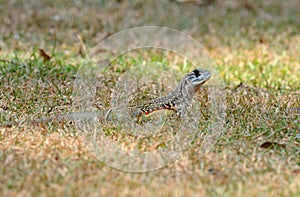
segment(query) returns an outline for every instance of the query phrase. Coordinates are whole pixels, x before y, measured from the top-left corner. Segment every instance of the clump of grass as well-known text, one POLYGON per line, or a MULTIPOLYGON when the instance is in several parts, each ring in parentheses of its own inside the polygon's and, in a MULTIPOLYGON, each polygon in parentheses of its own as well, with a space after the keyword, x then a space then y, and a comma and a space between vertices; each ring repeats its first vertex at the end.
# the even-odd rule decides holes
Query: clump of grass
POLYGON ((33 53, 25 59, 21 59, 16 55, 11 57, 7 55, 1 59, 8 61, 0 61, 0 68, 1 82, 0 80, 2 94, 1 101, 5 104, 2 108, 3 113, 1 113, 1 122, 12 120, 10 118, 18 119, 28 115, 40 116, 45 114, 50 114, 54 110, 61 111, 63 106, 70 105, 71 101, 72 88, 72 84, 75 78, 77 70, 79 65, 74 65, 61 60, 64 58, 57 54, 53 54, 52 60, 46 62, 39 56, 37 52, 33 51, 33 53))

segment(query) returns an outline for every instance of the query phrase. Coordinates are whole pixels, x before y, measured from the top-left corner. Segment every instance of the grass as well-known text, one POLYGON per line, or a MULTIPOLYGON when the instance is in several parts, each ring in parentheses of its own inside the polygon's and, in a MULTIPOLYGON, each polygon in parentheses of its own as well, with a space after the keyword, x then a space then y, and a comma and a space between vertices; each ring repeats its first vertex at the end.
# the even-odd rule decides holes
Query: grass
MULTIPOLYGON (((208 6, 196 6, 192 4, 182 4, 170 1, 162 1, 158 9, 153 2, 131 1, 124 1, 120 3, 113 1, 74 1, 60 2, 61 7, 56 6, 56 1, 14 1, 1 1, 0 34, 0 124, 9 121, 33 119, 37 117, 66 113, 74 110, 74 82, 80 67, 84 62, 85 51, 81 42, 77 40, 77 34, 81 35, 87 48, 92 48, 100 39, 126 28, 144 25, 164 25, 184 31, 203 43, 214 60, 221 77, 225 84, 225 132, 207 154, 203 155, 202 143, 204 135, 199 135, 192 145, 179 159, 159 170, 142 173, 131 173, 113 169, 101 162, 88 150, 74 125, 69 123, 50 123, 35 125, 28 124, 0 129, 0 196, 36 196, 40 195, 53 196, 118 196, 122 195, 171 196, 241 196, 247 194, 251 196, 300 196, 300 190, 300 121, 299 116, 294 109, 299 108, 300 98, 299 32, 300 28, 297 1, 290 1, 285 4, 280 1, 217 1, 208 6), (51 57, 48 62, 39 51, 40 47, 51 57)), ((117 87, 118 80, 127 73, 138 71, 144 77, 144 68, 139 70, 137 65, 151 65, 156 69, 149 69, 149 78, 160 79, 165 84, 175 83, 163 73, 171 69, 177 82, 192 66, 183 58, 169 52, 140 50, 121 56, 112 63, 109 69, 99 76, 98 92, 94 102, 104 108, 109 106, 110 95, 117 87)), ((164 138, 154 138, 150 141, 136 141, 125 133, 120 133, 115 130, 107 130, 107 136, 128 147, 135 146, 144 151, 156 142, 161 142, 164 138)), ((155 85, 143 88, 143 94, 137 93, 130 102, 150 99, 152 94, 162 94, 155 85)), ((208 101, 201 99, 205 94, 198 94, 201 109, 200 122, 205 124, 205 118, 209 118, 208 101)), ((204 90, 215 87, 208 83, 204 90)))

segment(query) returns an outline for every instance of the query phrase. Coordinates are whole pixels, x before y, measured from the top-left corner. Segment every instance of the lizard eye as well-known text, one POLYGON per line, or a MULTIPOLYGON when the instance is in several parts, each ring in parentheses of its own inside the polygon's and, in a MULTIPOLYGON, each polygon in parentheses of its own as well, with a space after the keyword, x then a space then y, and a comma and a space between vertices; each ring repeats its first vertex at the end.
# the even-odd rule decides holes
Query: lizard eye
POLYGON ((189 80, 194 80, 196 77, 193 75, 192 74, 189 78, 189 80))

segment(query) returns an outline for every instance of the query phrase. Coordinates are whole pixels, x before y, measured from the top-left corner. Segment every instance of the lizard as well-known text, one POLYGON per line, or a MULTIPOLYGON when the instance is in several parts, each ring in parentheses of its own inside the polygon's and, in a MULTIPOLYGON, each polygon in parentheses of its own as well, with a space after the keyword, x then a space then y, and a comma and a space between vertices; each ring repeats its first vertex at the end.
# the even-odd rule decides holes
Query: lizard
MULTIPOLYGON (((123 119, 135 119, 138 121, 143 115, 148 116, 157 111, 162 110, 173 110, 178 117, 183 116, 187 111, 192 99, 196 93, 204 83, 210 79, 211 73, 207 70, 198 68, 185 75, 176 87, 168 94, 159 98, 151 100, 140 105, 125 107, 124 111, 120 110, 123 108, 113 108, 105 110, 101 110, 93 112, 75 112, 56 116, 44 117, 37 119, 26 121, 33 124, 43 123, 53 121, 58 121, 80 119, 97 117, 103 120, 116 120, 121 119, 117 112, 120 112, 123 119)), ((20 121, 18 122, 12 122, 1 124, 0 127, 10 127, 14 125, 18 125, 24 123, 20 121)))

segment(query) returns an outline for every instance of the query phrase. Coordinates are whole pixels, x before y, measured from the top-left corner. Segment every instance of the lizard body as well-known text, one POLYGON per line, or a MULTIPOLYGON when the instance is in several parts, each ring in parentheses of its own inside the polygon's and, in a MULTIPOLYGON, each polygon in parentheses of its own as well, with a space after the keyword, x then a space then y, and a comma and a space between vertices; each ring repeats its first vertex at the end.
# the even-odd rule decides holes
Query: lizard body
MULTIPOLYGON (((80 119, 84 119, 96 117, 100 119, 107 120, 117 120, 121 118, 126 120, 135 118, 139 119, 143 115, 147 116, 157 111, 162 110, 171 110, 175 112, 179 117, 185 114, 190 103, 195 94, 206 81, 211 77, 211 73, 209 71, 200 69, 196 69, 191 72, 185 75, 176 88, 166 96, 163 96, 145 103, 141 105, 125 107, 126 108, 115 108, 106 110, 102 110, 93 112, 77 112, 55 116, 45 117, 38 119, 28 121, 29 123, 36 124, 53 121, 58 121, 80 119)), ((18 125, 23 122, 11 122, 0 125, 0 127, 10 127, 13 125, 18 125)))

